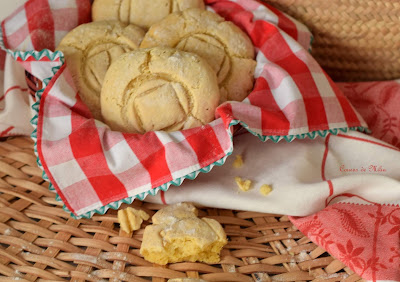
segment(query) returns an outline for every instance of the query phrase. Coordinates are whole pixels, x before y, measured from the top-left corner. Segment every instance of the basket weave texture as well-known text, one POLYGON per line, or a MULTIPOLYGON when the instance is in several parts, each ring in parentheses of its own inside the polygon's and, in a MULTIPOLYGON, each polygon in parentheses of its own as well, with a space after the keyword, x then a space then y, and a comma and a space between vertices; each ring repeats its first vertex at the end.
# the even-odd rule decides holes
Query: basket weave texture
MULTIPOLYGON (((348 268, 313 243, 293 226, 286 216, 205 208, 199 210, 200 216, 214 218, 222 224, 230 242, 223 248, 221 263, 214 265, 200 263, 180 263, 170 264, 164 267, 152 264, 144 260, 139 253, 145 222, 141 229, 130 234, 120 231, 115 210, 110 210, 104 215, 98 215, 90 219, 75 220, 62 210, 62 204, 56 201, 54 193, 48 190, 48 183, 41 178, 42 173, 36 164, 36 158, 33 152, 33 142, 28 138, 13 138, 0 143, 0 274, 3 278, 12 277, 25 281, 56 280, 89 281, 98 281, 102 279, 114 281, 166 281, 170 278, 187 277, 199 277, 209 281, 356 281, 361 279, 348 268)), ((142 209, 152 215, 162 206, 135 201, 132 206, 142 209)))
MULTIPOLYGON (((199 277, 209 281, 363 281, 357 275, 308 239, 289 222, 287 216, 205 208, 200 208, 200 216, 214 218, 222 224, 228 236, 229 242, 222 252, 221 263, 214 265, 199 263, 182 263, 170 264, 164 267, 154 265, 144 260, 139 253, 143 230, 147 223, 143 224, 142 229, 130 234, 120 231, 115 210, 109 210, 104 216, 96 215, 92 219, 73 220, 62 208, 62 204, 55 200, 55 195, 48 190, 48 183, 42 179, 42 173, 36 164, 36 157, 33 152, 33 142, 28 138, 11 138, 0 143, 0 280, 7 280, 11 277, 24 281, 60 280, 83 281, 98 281, 103 279, 113 281, 166 281, 170 278, 185 277, 199 277)), ((305 0, 265 0, 269 3, 304 23, 310 28, 315 37, 312 54, 334 80, 339 81, 383 80, 400 77, 400 2, 390 0, 335 0, 327 1, 305 0)), ((151 215, 162 206, 135 201, 132 206, 143 209, 151 215)), ((30 85, 33 91, 39 85, 30 85)))
POLYGON ((309 0, 263 0, 266 2, 287 13, 306 25, 312 31, 314 38, 312 54, 328 74, 336 81, 366 81, 396 79, 400 78, 400 1, 386 0, 331 0, 327 1, 309 0))

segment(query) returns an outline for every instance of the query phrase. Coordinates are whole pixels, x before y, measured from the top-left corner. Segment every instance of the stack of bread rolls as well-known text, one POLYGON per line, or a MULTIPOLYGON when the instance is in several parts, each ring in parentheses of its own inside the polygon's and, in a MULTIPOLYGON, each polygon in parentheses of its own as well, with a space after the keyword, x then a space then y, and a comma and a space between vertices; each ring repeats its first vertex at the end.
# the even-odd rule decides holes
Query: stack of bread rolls
POLYGON ((113 130, 131 133, 143 133, 156 130, 174 131, 192 128, 206 124, 214 120, 216 107, 226 101, 243 101, 253 88, 255 67, 254 48, 250 39, 240 28, 216 14, 206 10, 202 0, 95 0, 92 7, 93 22, 78 26, 64 37, 57 49, 64 53, 66 63, 72 75, 82 100, 88 107, 94 118, 103 121, 113 130))

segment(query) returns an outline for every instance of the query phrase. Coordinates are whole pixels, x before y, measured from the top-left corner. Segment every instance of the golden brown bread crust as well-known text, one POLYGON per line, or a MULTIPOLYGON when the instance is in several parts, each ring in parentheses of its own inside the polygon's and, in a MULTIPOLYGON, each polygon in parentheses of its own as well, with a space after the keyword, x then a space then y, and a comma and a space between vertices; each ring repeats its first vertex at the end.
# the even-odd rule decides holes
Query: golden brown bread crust
POLYGON ((93 21, 106 20, 118 20, 125 23, 129 23, 137 25, 147 30, 150 26, 159 21, 171 13, 182 11, 189 8, 197 8, 204 9, 204 4, 203 0, 95 0, 92 7, 92 15, 93 21))
POLYGON ((241 101, 246 98, 253 88, 254 78, 254 72, 256 64, 254 60, 254 48, 251 41, 243 31, 231 22, 225 20, 218 15, 209 11, 197 9, 188 9, 182 12, 171 14, 161 21, 153 25, 146 34, 141 44, 141 48, 145 48, 157 46, 166 46, 197 54, 205 59, 217 74, 221 95, 221 103, 228 100, 241 101))
POLYGON ((143 236, 140 252, 147 261, 163 265, 169 263, 185 261, 200 261, 208 263, 218 263, 220 259, 220 251, 227 242, 226 235, 221 225, 215 219, 205 218, 201 219, 197 217, 197 211, 193 205, 188 203, 179 203, 159 210, 152 218, 153 224, 146 226, 143 236))
POLYGON ((111 63, 117 59, 122 54, 137 49, 144 35, 144 31, 137 26, 124 24, 116 21, 104 21, 102 22, 94 22, 78 26, 66 35, 58 46, 57 50, 62 51, 65 57, 67 66, 71 73, 82 100, 89 108, 95 118, 101 120, 100 99, 100 95, 101 89, 106 72, 111 63))
POLYGON ((104 120, 113 130, 136 133, 143 133, 156 130, 175 131, 194 127, 209 123, 214 119, 214 113, 220 97, 216 75, 205 61, 197 55, 165 47, 157 47, 148 49, 141 49, 122 55, 109 69, 105 78, 101 95, 101 107, 104 120))

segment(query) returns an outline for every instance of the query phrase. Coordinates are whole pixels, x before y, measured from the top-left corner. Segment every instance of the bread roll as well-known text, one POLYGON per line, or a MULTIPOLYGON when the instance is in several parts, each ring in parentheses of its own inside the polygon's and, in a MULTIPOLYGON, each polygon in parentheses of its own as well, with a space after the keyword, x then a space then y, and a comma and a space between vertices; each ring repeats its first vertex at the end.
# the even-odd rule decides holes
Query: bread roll
POLYGON ((156 47, 148 49, 140 49, 123 55, 114 63, 110 66, 105 78, 101 94, 101 104, 102 114, 106 123, 114 130, 135 133, 142 133, 159 130, 168 131, 175 131, 194 127, 209 123, 214 119, 214 113, 220 97, 216 75, 205 61, 197 55, 165 47, 156 47))
POLYGON ((64 53, 67 66, 71 73, 82 100, 89 108, 95 118, 101 120, 100 97, 101 89, 106 72, 111 63, 115 61, 119 56, 127 52, 137 49, 145 33, 142 29, 136 26, 124 24, 116 21, 106 21, 102 22, 94 22, 78 26, 66 35, 62 40, 57 49, 64 53))
POLYGON ((141 44, 141 48, 147 48, 157 46, 167 46, 194 53, 204 58, 210 65, 217 75, 221 96, 221 103, 228 100, 241 101, 246 98, 253 88, 254 78, 254 72, 256 64, 254 60, 254 48, 250 39, 243 31, 231 22, 225 20, 218 15, 209 11, 197 9, 189 9, 182 12, 171 14, 161 21, 153 25, 146 34, 141 44))
POLYGON ((106 20, 118 20, 125 23, 129 23, 137 25, 143 28, 148 29, 150 26, 159 21, 171 13, 181 11, 190 8, 197 8, 204 9, 204 4, 203 0, 95 0, 92 7, 92 15, 93 21, 106 20))

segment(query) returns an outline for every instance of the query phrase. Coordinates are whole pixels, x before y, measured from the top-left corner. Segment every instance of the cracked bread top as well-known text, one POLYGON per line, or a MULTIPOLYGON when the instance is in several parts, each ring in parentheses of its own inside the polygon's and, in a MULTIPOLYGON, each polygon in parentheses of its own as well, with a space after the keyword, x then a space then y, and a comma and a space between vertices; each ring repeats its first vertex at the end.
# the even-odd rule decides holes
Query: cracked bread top
POLYGON ((139 26, 145 29, 147 29, 153 24, 161 20, 168 15, 175 12, 182 11, 189 8, 197 8, 204 9, 204 4, 203 0, 95 0, 92 7, 92 15, 93 21, 106 20, 118 20, 125 23, 131 23, 139 26))
POLYGON ((104 120, 113 130, 135 133, 144 133, 150 131, 175 131, 199 126, 211 122, 214 118, 214 113, 220 98, 216 74, 212 70, 205 60, 194 54, 166 47, 155 47, 146 49, 141 49, 122 55, 109 69, 105 78, 101 95, 101 107, 104 120))
POLYGON ((253 88, 254 80, 254 74, 256 63, 254 59, 254 48, 250 39, 241 29, 231 22, 225 20, 217 14, 209 11, 197 9, 188 9, 184 11, 172 14, 152 26, 146 34, 141 44, 141 48, 147 48, 157 46, 166 46, 197 54, 206 60, 217 75, 221 96, 221 103, 227 101, 241 101, 245 99, 253 88))
POLYGON ((101 22, 94 22, 80 25, 68 33, 62 40, 56 50, 62 51, 65 57, 67 66, 72 75, 75 84, 82 100, 89 108, 95 118, 101 120, 100 99, 100 94, 103 82, 106 72, 111 64, 122 54, 137 49, 145 33, 142 29, 136 26, 122 23, 115 21, 105 21, 101 22))

